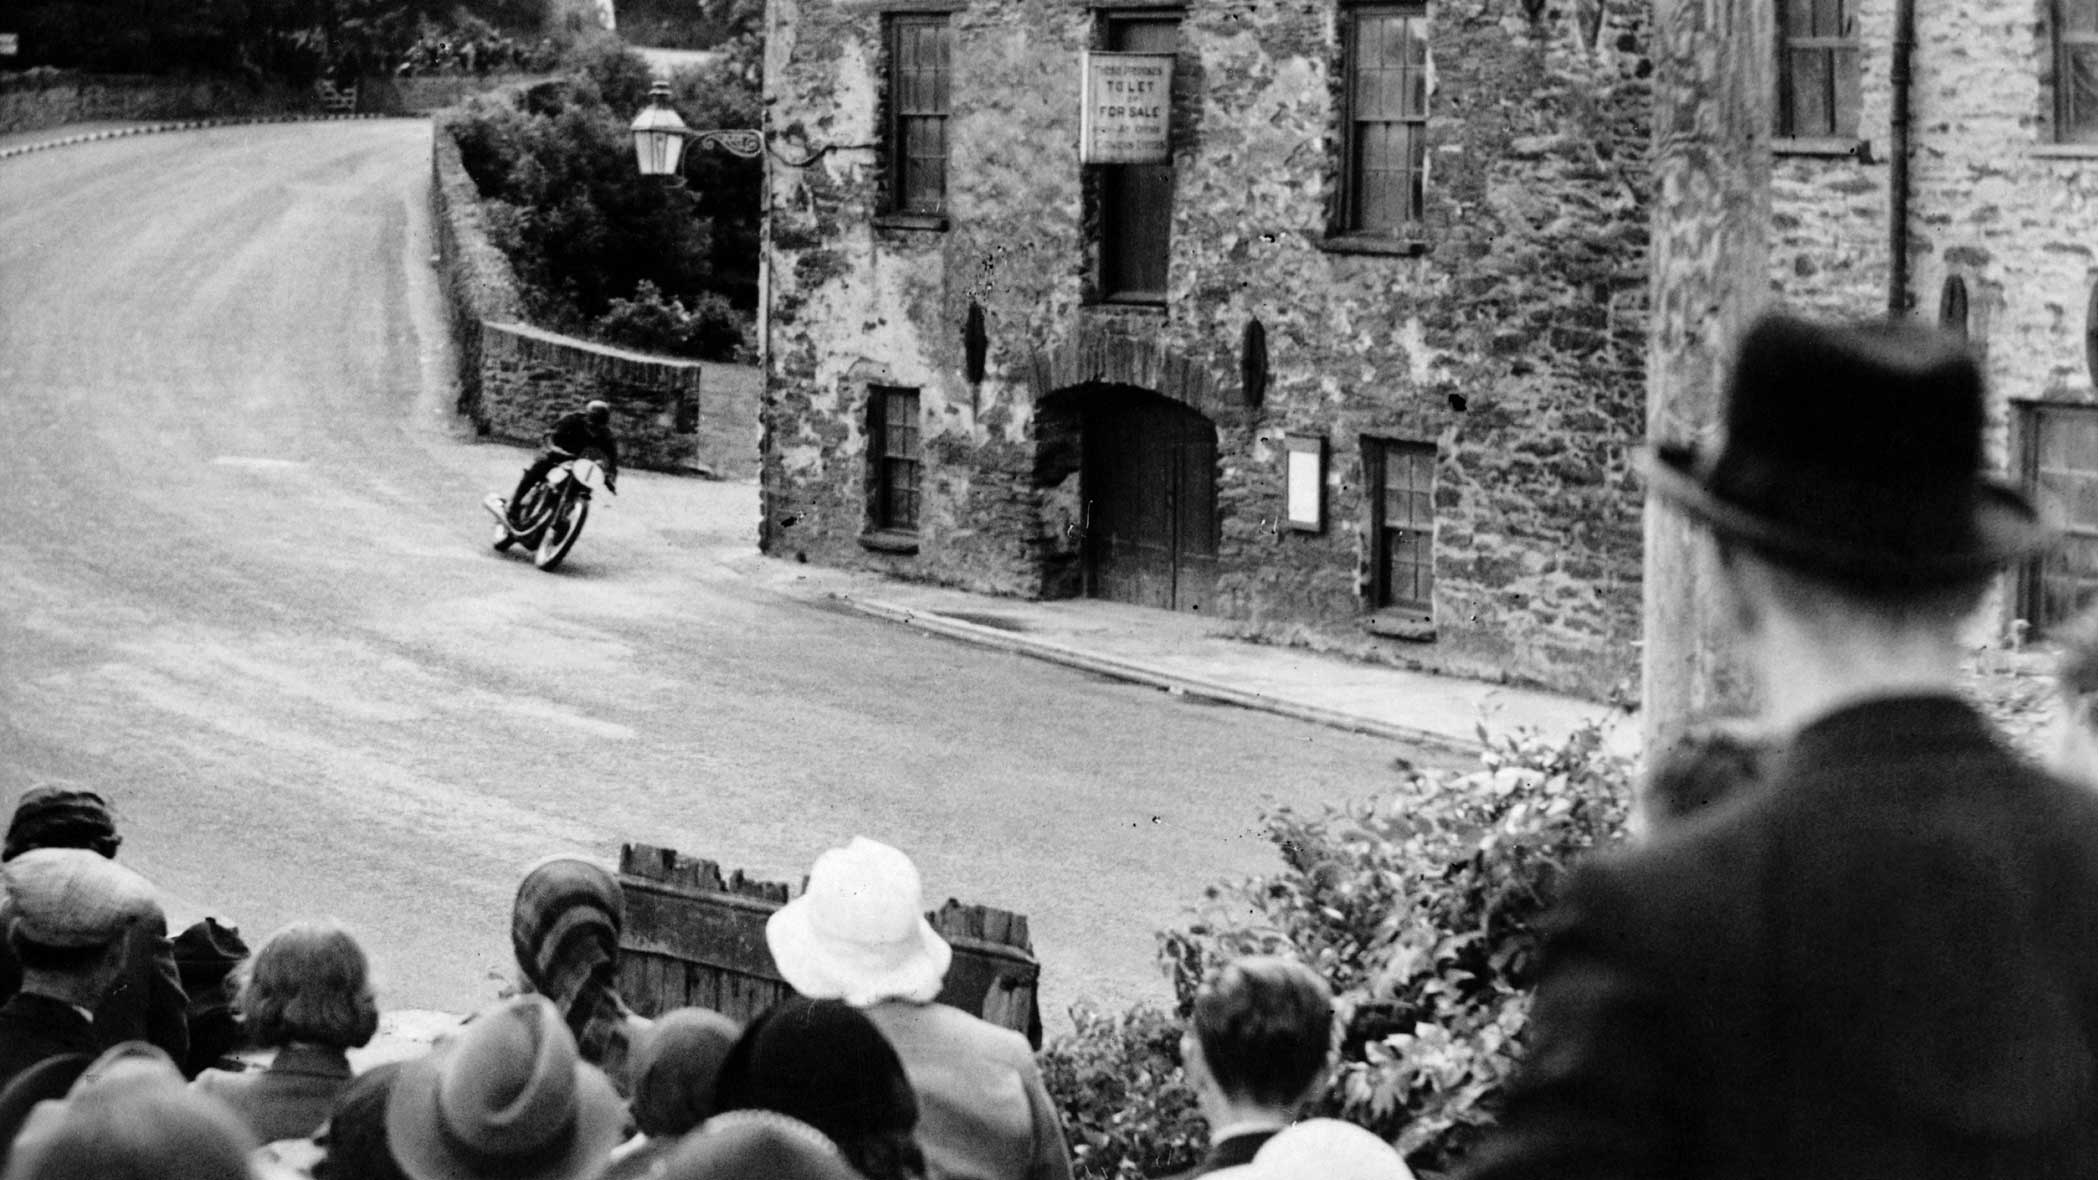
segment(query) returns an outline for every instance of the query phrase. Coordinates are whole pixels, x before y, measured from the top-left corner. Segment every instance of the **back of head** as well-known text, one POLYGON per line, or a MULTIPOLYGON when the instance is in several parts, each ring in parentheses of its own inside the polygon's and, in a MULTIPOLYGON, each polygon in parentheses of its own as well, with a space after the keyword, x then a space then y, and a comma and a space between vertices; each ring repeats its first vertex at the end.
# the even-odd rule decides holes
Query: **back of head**
POLYGON ((70 1099, 47 1121, 35 1117, 15 1146, 8 1175, 11 1180, 248 1180, 248 1156, 259 1146, 241 1119, 219 1101, 183 1088, 178 1077, 171 1081, 139 1079, 96 1086, 70 1099))
POLYGON ((1332 1049, 1333 1013, 1330 990, 1321 977, 1298 962, 1274 957, 1250 957, 1229 963, 1217 971, 1196 993, 1190 1024, 1211 1077, 1227 1095, 1275 1107, 1294 1106, 1320 1078, 1332 1049))
POLYGON ((377 1031, 378 1015, 366 954, 346 929, 334 922, 302 922, 289 925, 271 935, 247 966, 236 1003, 255 1042, 269 1048, 297 1041, 344 1048, 366 1045, 377 1031))
POLYGON ((586 417, 592 425, 600 427, 606 426, 610 420, 611 409, 608 403, 601 400, 591 400, 585 407, 586 417))
POLYGON ((576 993, 588 983, 609 983, 616 967, 619 937, 624 917, 624 896, 614 875, 606 868, 582 857, 556 856, 539 861, 526 872, 513 901, 512 942, 521 972, 532 988, 565 1009, 576 993))
POLYGON ((660 1015, 637 1041, 629 1061, 632 1112, 641 1132, 653 1137, 682 1135, 706 1120, 717 1108, 717 1085, 722 1066, 743 1031, 733 1019, 706 1008, 682 1008, 660 1015))
POLYGON ((717 1104, 722 1111, 770 1110, 809 1124, 836 1143, 851 1165, 870 1180, 906 1180, 923 1174, 924 1158, 914 1135, 919 1113, 915 1092, 893 1047, 864 1013, 838 1000, 812 1000, 796 996, 780 1002, 751 1022, 723 1063, 717 1087, 717 1104))
POLYGON ((22 794, 0 850, 0 860, 11 860, 23 852, 41 848, 86 849, 112 858, 122 842, 115 829, 114 814, 106 799, 93 791, 57 786, 39 786, 22 794))

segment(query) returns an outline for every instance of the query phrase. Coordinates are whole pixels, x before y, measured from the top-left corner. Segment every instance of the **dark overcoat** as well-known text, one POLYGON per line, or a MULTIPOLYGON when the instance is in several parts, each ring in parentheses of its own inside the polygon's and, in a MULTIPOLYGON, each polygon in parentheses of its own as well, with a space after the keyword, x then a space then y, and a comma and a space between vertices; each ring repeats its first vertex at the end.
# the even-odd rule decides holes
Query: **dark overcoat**
POLYGON ((2098 1026, 2098 791, 2058 779, 2017 758, 1972 708, 1950 697, 1917 697, 1854 704, 1799 733, 1768 787, 1648 847, 1597 861, 1575 874, 1550 922, 1525 1061, 1502 1124, 1464 1170, 1470 1180, 1528 1177, 2018 1178, 2098 1177, 2098 1080, 2092 1045, 2098 1026))

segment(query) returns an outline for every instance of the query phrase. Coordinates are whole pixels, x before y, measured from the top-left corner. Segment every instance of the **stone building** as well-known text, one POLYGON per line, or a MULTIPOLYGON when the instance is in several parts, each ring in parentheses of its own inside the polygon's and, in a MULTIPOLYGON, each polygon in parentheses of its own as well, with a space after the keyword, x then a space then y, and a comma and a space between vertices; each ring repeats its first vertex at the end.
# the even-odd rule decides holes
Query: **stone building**
POLYGON ((1601 697, 1637 678, 1642 494, 1627 452, 1643 436, 1649 87, 1644 4, 1620 0, 1185 0, 770 0, 765 116, 779 157, 770 168, 762 546, 771 554, 1020 596, 1106 598, 1210 615, 1236 634, 1347 649, 1460 674, 1500 676, 1601 697))
POLYGON ((1991 455, 2005 473, 2031 490, 2070 525, 2069 543, 2057 558, 2017 571, 1989 627, 1999 634, 2021 619, 2044 631, 2089 601, 2098 582, 2098 401, 2092 375, 2098 269, 2098 0, 1914 0, 1914 45, 1904 72, 1895 67, 1899 0, 1788 0, 1780 7, 1779 104, 1773 183, 1772 285, 1779 299, 1816 311, 1855 316, 1883 314, 1895 303, 1963 329, 1983 361, 1992 387, 1991 455), (1905 217, 1897 217, 1892 165, 1905 72, 1910 158, 1905 217))

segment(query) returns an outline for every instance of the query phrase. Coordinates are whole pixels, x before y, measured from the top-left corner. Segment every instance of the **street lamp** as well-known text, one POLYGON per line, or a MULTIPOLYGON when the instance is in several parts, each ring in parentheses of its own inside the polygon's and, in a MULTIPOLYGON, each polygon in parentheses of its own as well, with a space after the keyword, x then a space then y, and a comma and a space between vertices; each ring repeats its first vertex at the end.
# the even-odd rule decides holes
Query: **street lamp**
POLYGON ((667 82, 658 79, 650 90, 650 105, 637 115, 631 126, 639 169, 644 176, 679 176, 687 139, 697 141, 700 146, 717 146, 741 158, 755 158, 763 153, 762 133, 754 129, 689 129, 669 104, 670 90, 667 82))

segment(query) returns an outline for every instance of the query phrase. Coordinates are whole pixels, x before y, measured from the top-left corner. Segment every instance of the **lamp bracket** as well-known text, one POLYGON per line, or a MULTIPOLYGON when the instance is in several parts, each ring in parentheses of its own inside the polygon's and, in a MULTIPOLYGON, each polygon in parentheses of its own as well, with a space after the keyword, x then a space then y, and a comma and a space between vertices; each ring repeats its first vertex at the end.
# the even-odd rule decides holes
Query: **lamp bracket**
POLYGON ((700 147, 718 147, 740 158, 755 158, 765 153, 762 133, 755 129, 669 129, 684 139, 695 141, 700 147))

